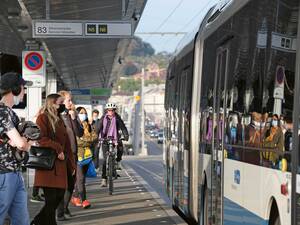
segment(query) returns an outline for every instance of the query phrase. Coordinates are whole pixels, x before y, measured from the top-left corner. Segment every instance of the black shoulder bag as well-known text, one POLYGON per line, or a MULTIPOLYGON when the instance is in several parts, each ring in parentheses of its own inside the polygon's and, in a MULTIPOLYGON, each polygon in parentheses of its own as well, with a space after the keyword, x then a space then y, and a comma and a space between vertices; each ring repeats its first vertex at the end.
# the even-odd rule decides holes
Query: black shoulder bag
MULTIPOLYGON (((28 158, 25 160, 24 165, 25 167, 33 169, 44 170, 52 170, 54 167, 55 161, 57 157, 57 155, 56 151, 48 147, 32 146, 31 147, 28 153, 28 158)), ((54 137, 50 138, 54 141, 54 137)), ((53 137, 55 135, 51 132, 53 135, 53 137)))

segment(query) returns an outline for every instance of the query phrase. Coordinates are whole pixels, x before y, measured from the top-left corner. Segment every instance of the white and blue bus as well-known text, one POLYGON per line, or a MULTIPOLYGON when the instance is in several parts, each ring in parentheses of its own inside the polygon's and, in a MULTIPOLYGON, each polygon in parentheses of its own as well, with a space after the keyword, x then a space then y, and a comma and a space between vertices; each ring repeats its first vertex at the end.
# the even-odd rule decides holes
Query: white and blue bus
POLYGON ((300 59, 299 10, 300 0, 225 0, 211 8, 195 32, 187 36, 179 46, 169 66, 166 85, 165 106, 166 118, 164 151, 165 173, 165 187, 174 207, 192 223, 204 225, 300 225, 300 192, 299 141, 300 127, 299 123, 300 113, 300 59))

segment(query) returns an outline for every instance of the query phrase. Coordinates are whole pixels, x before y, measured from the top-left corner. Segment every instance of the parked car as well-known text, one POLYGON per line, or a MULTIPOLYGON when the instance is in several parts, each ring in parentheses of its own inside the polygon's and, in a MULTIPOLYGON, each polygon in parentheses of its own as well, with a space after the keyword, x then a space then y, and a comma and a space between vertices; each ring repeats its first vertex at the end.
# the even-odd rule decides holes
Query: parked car
POLYGON ((162 132, 160 132, 159 134, 158 132, 158 136, 157 143, 159 144, 163 144, 164 140, 164 136, 162 132))

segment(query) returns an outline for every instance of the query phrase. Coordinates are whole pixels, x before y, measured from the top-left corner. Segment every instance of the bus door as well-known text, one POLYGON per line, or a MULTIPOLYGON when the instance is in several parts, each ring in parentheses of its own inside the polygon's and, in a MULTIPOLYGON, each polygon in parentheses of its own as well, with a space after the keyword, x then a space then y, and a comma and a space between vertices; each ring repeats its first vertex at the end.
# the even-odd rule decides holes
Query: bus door
POLYGON ((224 121, 226 110, 226 94, 226 84, 227 68, 229 53, 228 48, 224 45, 217 49, 216 60, 215 76, 214 85, 214 92, 213 115, 213 140, 211 164, 211 171, 212 175, 211 184, 211 199, 212 213, 210 219, 211 224, 223 224, 223 218, 222 220, 223 210, 223 186, 222 182, 223 172, 223 151, 224 121))
POLYGON ((188 148, 185 142, 185 135, 187 131, 187 124, 186 120, 187 114, 186 116, 187 111, 186 109, 188 92, 190 91, 188 87, 188 77, 189 67, 184 69, 181 75, 180 80, 180 94, 179 117, 179 133, 178 135, 179 139, 178 141, 179 147, 180 169, 179 173, 180 175, 181 187, 180 191, 181 193, 180 199, 181 197, 181 209, 186 213, 188 213, 188 197, 189 191, 188 187, 189 181, 189 173, 188 168, 189 170, 188 153, 189 153, 188 148))

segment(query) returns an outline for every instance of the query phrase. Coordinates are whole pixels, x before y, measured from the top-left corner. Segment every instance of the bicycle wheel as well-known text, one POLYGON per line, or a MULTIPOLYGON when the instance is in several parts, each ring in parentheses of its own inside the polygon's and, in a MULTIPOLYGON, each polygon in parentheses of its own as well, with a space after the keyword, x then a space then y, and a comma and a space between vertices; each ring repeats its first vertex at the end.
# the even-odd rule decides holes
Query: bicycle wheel
POLYGON ((109 194, 112 195, 113 189, 113 173, 114 167, 113 158, 110 154, 108 162, 108 182, 109 190, 109 194))

